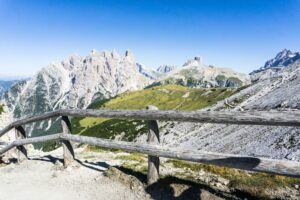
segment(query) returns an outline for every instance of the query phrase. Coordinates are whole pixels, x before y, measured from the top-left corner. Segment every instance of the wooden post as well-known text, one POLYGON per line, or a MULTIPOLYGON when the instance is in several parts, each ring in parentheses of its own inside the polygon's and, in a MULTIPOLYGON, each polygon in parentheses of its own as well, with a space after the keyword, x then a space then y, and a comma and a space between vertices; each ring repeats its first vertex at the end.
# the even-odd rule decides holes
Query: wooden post
MULTIPOLYGON (((28 159, 27 152, 26 148, 22 145, 20 146, 15 147, 17 148, 17 159, 19 163, 23 161, 28 159)), ((23 127, 21 126, 15 128, 15 133, 16 139, 25 139, 26 137, 26 133, 23 127)))
MULTIPOLYGON (((74 163, 75 157, 74 151, 72 146, 71 142, 67 140, 63 140, 62 143, 63 147, 64 165, 66 167, 70 166, 74 163)), ((66 116, 62 116, 62 118, 61 122, 62 126, 63 134, 71 134, 71 123, 68 117, 66 116)))
MULTIPOLYGON (((150 185, 156 182, 159 178, 159 166, 160 162, 159 157, 148 155, 148 167, 147 184, 150 185)), ((148 121, 149 130, 148 135, 148 141, 147 139, 148 144, 152 144, 153 145, 158 144, 160 143, 159 134, 158 122, 155 120, 152 120, 148 121)), ((158 108, 150 105, 150 106, 147 107, 148 110, 158 110, 158 108)))

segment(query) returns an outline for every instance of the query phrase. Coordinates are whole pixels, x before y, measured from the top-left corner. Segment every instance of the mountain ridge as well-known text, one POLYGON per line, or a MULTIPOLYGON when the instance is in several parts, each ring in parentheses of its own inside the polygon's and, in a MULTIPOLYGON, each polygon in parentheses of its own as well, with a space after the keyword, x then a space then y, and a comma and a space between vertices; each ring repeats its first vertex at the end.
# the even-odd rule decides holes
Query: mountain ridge
POLYGON ((191 87, 199 88, 200 87, 240 87, 245 85, 250 84, 250 76, 242 73, 240 73, 228 68, 221 68, 203 64, 202 57, 196 57, 188 60, 182 66, 175 69, 166 74, 167 75, 163 77, 158 81, 164 84, 175 84, 175 83, 191 87))
POLYGON ((276 76, 277 72, 279 72, 283 70, 284 68, 300 59, 300 52, 291 52, 293 51, 287 49, 283 49, 283 50, 278 53, 277 53, 275 57, 265 62, 264 66, 263 66, 258 69, 251 72, 250 74, 252 82, 255 82, 261 80, 268 79, 268 78, 276 76))
POLYGON ((19 81, 17 80, 0 80, 0 97, 15 84, 19 81))

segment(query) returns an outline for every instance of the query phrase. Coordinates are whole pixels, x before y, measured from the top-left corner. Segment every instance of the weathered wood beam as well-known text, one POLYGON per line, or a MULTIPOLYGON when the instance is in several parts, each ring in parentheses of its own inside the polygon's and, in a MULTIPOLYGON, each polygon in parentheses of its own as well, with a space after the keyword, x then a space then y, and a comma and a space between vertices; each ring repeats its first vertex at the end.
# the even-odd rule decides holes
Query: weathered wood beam
POLYGON ((9 131, 16 127, 22 126, 27 124, 40 121, 49 119, 54 117, 58 117, 60 116, 60 112, 59 110, 57 111, 48 112, 46 113, 34 116, 29 116, 25 117, 22 119, 16 121, 7 126, 1 130, 0 131, 0 137, 2 136, 9 131))
MULTIPOLYGON (((70 141, 66 140, 62 140, 63 149, 64 165, 66 167, 70 166, 74 163, 75 159, 75 154, 73 148, 73 147, 70 141)), ((62 116, 61 123, 62 124, 63 134, 71 134, 71 123, 68 117, 66 116, 62 116)))
POLYGON ((137 144, 128 142, 118 141, 113 141, 105 139, 74 135, 67 134, 58 134, 25 139, 17 140, 0 149, 0 155, 17 146, 45 142, 55 140, 68 140, 70 141, 103 147, 123 150, 131 152, 137 152, 158 157, 162 157, 189 161, 228 167, 245 170, 259 172, 281 175, 300 178, 300 162, 284 160, 279 160, 246 156, 227 154, 216 153, 201 151, 181 150, 154 145, 137 144))
POLYGON ((0 145, 8 145, 8 143, 3 141, 0 141, 0 145))
POLYGON ((186 122, 213 123, 230 124, 253 125, 285 126, 291 126, 300 127, 300 110, 284 111, 185 111, 163 110, 110 110, 106 109, 92 110, 87 110, 59 110, 32 117, 25 117, 24 119, 18 120, 9 125, 0 131, 0 137, 13 128, 30 123, 48 119, 55 117, 62 116, 87 117, 100 117, 115 118, 126 119, 149 120, 179 121, 186 122))
MULTIPOLYGON (((159 177, 159 167, 160 161, 159 157, 150 155, 148 155, 148 169, 147 180, 147 184, 150 185, 158 181, 159 177)), ((149 129, 147 143, 153 145, 158 145, 160 142, 158 122, 154 120, 150 120, 149 122, 148 120, 148 125, 149 129)), ((150 110, 158 110, 158 108, 154 106, 148 106, 147 109, 150 110)))
POLYGON ((31 138, 16 140, 12 142, 6 146, 0 149, 0 155, 4 154, 5 153, 15 147, 30 144, 32 144, 46 142, 55 140, 59 140, 61 135, 62 134, 55 134, 53 135, 43 136, 31 138))
POLYGON ((300 162, 284 160, 278 160, 238 155, 207 152, 203 151, 181 150, 154 145, 150 145, 138 144, 128 142, 118 141, 113 141, 109 140, 83 136, 73 135, 67 134, 69 135, 62 135, 61 137, 70 141, 103 147, 123 150, 131 152, 137 152, 158 157, 162 157, 183 160, 213 165, 222 166, 244 170, 274 174, 300 178, 300 162))
MULTIPOLYGON (((27 151, 25 147, 26 146, 21 145, 16 147, 17 151, 18 159, 17 157, 18 162, 21 162, 28 159, 27 151)), ((16 139, 25 139, 26 137, 26 133, 23 127, 22 126, 18 126, 20 127, 15 128, 15 131, 16 139)))
POLYGON ((63 110, 60 112, 68 116, 81 117, 96 117, 119 118, 127 119, 148 120, 180 121, 188 122, 211 123, 232 124, 255 125, 287 126, 295 126, 300 127, 300 111, 233 111, 186 111, 164 110, 112 110, 106 109, 92 110, 86 109, 88 110, 63 110))

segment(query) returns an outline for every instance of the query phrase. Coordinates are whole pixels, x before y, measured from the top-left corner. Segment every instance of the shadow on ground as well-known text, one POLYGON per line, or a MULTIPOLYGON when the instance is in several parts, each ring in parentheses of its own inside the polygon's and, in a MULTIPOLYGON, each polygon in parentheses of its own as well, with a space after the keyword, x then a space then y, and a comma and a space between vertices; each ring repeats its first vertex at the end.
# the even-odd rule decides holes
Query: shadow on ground
MULTIPOLYGON (((245 192, 235 191, 231 193, 222 192, 212 188, 204 184, 198 183, 192 181, 186 180, 171 176, 167 176, 165 177, 161 177, 159 181, 151 185, 146 187, 145 190, 154 200, 208 200, 231 199, 258 199, 245 192)), ((126 174, 136 177, 140 181, 146 185, 147 176, 145 174, 138 172, 132 170, 124 167, 116 167, 121 171, 126 174)))
MULTIPOLYGON (((150 195, 152 199, 157 200, 210 200, 233 199, 258 199, 247 193, 239 191, 234 191, 230 193, 223 192, 215 189, 207 185, 171 176, 167 176, 165 177, 161 177, 159 181, 151 185, 145 187, 145 191, 150 195)), ((145 186, 147 181, 147 175, 143 173, 135 171, 129 168, 123 167, 114 167, 128 177, 131 176, 135 178, 139 182, 145 186)), ((104 162, 94 162, 84 161, 76 160, 81 166, 86 167, 90 169, 95 170, 102 172, 107 171, 111 166, 104 162)), ((41 158, 36 158, 31 160, 37 160, 55 163, 58 162, 64 163, 62 159, 58 158, 49 155, 41 158)))
MULTIPOLYGON (((80 165, 87 168, 101 172, 103 172, 107 170, 110 166, 107 163, 103 162, 91 162, 87 161, 87 160, 83 162, 83 161, 76 159, 75 159, 79 165, 80 165)), ((64 160, 60 158, 55 157, 50 155, 47 155, 40 158, 33 158, 29 160, 35 160, 47 162, 50 162, 54 164, 58 163, 58 162, 62 164, 64 163, 64 160)))

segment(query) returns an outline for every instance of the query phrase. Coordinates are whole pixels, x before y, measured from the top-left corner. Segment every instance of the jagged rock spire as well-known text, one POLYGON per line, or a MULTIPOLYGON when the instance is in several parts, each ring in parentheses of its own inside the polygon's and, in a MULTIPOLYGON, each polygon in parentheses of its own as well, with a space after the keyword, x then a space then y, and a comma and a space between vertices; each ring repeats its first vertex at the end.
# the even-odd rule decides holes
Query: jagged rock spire
POLYGON ((127 61, 134 63, 135 62, 135 58, 134 55, 130 49, 128 49, 127 51, 126 49, 125 55, 125 59, 126 57, 127 61))

